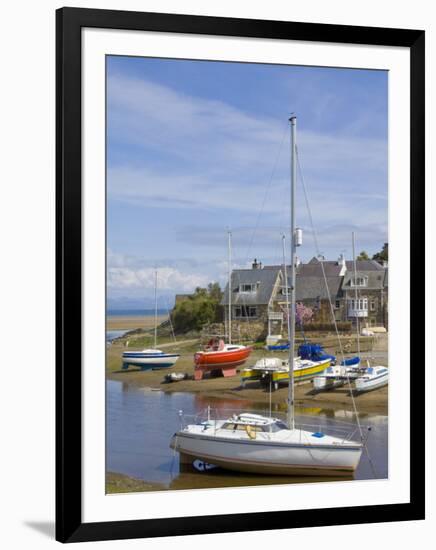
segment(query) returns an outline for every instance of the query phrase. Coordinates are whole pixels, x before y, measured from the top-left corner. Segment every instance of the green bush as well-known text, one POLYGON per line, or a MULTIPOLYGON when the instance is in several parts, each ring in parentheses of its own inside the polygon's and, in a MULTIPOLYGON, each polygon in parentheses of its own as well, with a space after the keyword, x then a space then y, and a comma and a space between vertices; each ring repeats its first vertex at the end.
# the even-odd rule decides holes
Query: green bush
POLYGON ((197 288, 194 294, 177 304, 174 308, 171 315, 173 325, 176 333, 185 333, 189 331, 200 331, 204 325, 220 321, 220 303, 222 294, 218 283, 210 283, 207 288, 197 288))

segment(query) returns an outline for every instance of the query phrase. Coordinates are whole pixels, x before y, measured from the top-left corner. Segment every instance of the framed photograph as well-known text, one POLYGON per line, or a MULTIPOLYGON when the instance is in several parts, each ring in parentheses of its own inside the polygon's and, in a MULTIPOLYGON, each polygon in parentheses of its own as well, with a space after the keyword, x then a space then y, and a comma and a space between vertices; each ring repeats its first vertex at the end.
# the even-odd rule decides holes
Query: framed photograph
POLYGON ((424 300, 422 283, 424 258, 424 31, 415 30, 65 8, 57 10, 57 509, 56 539, 68 542, 424 519, 424 300))

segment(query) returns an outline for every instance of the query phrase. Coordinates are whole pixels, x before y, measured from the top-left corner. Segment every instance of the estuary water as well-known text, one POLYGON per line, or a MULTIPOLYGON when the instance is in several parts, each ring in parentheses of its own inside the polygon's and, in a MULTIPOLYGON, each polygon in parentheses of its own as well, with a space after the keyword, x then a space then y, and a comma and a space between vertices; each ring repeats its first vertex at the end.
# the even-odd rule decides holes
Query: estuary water
MULTIPOLYGON (((180 470, 178 456, 169 446, 171 436, 180 428, 180 410, 185 415, 195 415, 206 409, 208 405, 221 410, 247 410, 262 412, 255 403, 239 400, 218 399, 213 401, 198 394, 180 393, 166 393, 138 387, 126 383, 109 380, 107 384, 107 430, 106 467, 107 471, 117 472, 160 485, 164 489, 180 489, 308 482, 331 481, 333 478, 264 476, 236 473, 220 469, 202 473, 189 469, 180 470)), ((360 416, 360 420, 365 429, 370 428, 367 447, 372 462, 364 452, 353 479, 382 479, 388 477, 388 416, 366 414, 360 416)), ((346 423, 353 430, 356 426, 355 420, 349 412, 320 408, 296 408, 297 421, 313 425, 315 430, 333 430, 346 423)), ((357 431, 354 438, 358 438, 357 431)))

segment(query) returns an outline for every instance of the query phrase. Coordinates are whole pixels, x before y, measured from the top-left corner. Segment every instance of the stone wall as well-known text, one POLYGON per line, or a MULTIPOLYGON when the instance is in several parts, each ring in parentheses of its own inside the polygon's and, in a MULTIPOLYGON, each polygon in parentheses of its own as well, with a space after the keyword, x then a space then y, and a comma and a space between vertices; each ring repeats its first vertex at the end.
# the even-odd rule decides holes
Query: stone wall
MULTIPOLYGON (((251 320, 249 321, 246 320, 238 321, 233 320, 232 323, 232 343, 251 343, 265 339, 267 334, 267 327, 264 322, 251 320)), ((222 323, 215 323, 204 326, 201 332, 201 338, 203 342, 207 341, 210 338, 216 336, 227 340, 226 326, 222 323)))

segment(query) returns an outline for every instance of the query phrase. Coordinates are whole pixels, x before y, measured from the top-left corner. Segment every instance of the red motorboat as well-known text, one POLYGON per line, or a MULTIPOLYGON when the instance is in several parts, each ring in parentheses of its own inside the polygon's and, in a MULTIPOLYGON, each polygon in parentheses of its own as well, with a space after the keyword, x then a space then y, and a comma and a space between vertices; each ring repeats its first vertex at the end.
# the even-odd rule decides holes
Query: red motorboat
POLYGON ((236 367, 244 364, 252 351, 252 347, 243 345, 225 344, 222 339, 213 338, 209 341, 204 350, 194 354, 195 370, 194 376, 196 380, 202 379, 204 372, 221 371, 223 376, 227 377, 236 375, 236 367))

